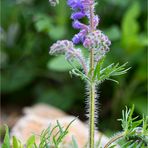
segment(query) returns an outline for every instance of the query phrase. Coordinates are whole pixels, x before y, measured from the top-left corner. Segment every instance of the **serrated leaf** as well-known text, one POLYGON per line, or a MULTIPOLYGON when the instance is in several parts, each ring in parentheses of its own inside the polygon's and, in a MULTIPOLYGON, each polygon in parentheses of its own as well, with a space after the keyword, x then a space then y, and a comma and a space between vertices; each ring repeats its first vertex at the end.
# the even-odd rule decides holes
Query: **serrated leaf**
POLYGON ((120 66, 119 66, 118 62, 116 65, 113 63, 111 64, 105 68, 104 68, 100 71, 100 75, 98 76, 101 76, 97 79, 100 81, 104 81, 106 79, 111 80, 118 83, 116 80, 109 78, 112 76, 117 76, 125 74, 130 68, 125 69, 127 68, 124 67, 128 64, 126 63, 120 66))

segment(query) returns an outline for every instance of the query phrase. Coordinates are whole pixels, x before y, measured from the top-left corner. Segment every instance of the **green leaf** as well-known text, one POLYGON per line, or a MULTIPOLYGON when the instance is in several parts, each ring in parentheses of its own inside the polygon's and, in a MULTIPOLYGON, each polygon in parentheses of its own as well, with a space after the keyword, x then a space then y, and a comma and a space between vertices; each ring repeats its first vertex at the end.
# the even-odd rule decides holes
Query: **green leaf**
POLYGON ((10 140, 9 133, 9 129, 7 125, 5 125, 5 133, 4 140, 2 144, 2 148, 10 148, 10 140))
POLYGON ((55 40, 57 40, 61 38, 65 35, 66 31, 66 28, 63 26, 64 27, 60 26, 52 26, 50 32, 49 30, 48 34, 50 37, 51 38, 55 40))
POLYGON ((131 100, 133 101, 129 103, 131 104, 135 104, 135 109, 139 114, 144 115, 142 114, 147 115, 147 99, 145 97, 141 96, 140 96, 138 97, 137 97, 131 100))
POLYGON ((33 135, 30 137, 29 138, 27 141, 27 145, 26 143, 27 147, 28 148, 32 148, 34 146, 35 142, 35 136, 33 135))
POLYGON ((135 1, 134 1, 125 14, 125 15, 122 21, 122 43, 125 49, 126 47, 126 51, 128 51, 128 53, 131 53, 141 50, 141 47, 145 46, 145 42, 141 42, 139 31, 140 25, 139 25, 137 20, 140 14, 140 6, 139 2, 135 1))
POLYGON ((35 27, 38 32, 43 32, 48 33, 51 26, 52 26, 51 22, 52 23, 49 17, 44 14, 39 14, 35 16, 35 27))
POLYGON ((60 131, 60 133, 63 133, 63 130, 58 120, 57 121, 57 125, 60 131))
POLYGON ((70 64, 66 61, 64 56, 60 56, 56 57, 49 61, 47 65, 49 69, 56 71, 62 72, 71 70, 72 68, 70 64))
POLYGON ((113 148, 117 147, 117 145, 113 145, 108 148, 113 148))
POLYGON ((21 65, 23 66, 19 66, 12 68, 14 67, 9 68, 8 70, 1 73, 1 88, 2 92, 6 93, 11 92, 13 92, 18 90, 22 88, 31 82, 34 78, 36 74, 34 69, 32 68, 34 67, 28 67, 25 65, 21 65))
POLYGON ((67 26, 67 22, 69 21, 69 9, 67 7, 66 1, 62 1, 59 5, 56 6, 56 13, 55 17, 56 23, 60 26, 67 26))
POLYGON ((40 142, 39 147, 42 148, 48 148, 50 144, 50 138, 52 133, 56 128, 58 126, 53 127, 52 131, 51 129, 51 125, 49 125, 49 127, 47 129, 43 130, 40 136, 40 142))
POLYGON ((139 65, 137 68, 135 75, 136 79, 140 81, 140 82, 144 81, 142 82, 146 82, 147 78, 147 56, 144 52, 142 56, 145 58, 142 58, 139 62, 138 61, 139 65))
POLYGON ((125 69, 127 68, 124 67, 128 64, 126 63, 120 66, 119 66, 118 62, 116 65, 113 63, 111 64, 105 68, 103 68, 100 72, 100 74, 98 78, 98 81, 111 80, 118 83, 116 80, 112 79, 109 78, 112 76, 117 76, 125 74, 130 68, 125 69))
POLYGON ((37 98, 37 102, 42 102, 43 104, 43 102, 57 107, 61 109, 66 110, 68 109, 73 105, 75 97, 75 92, 72 91, 70 87, 62 86, 62 88, 56 89, 45 90, 43 94, 42 94, 37 98), (64 98, 62 97, 60 96, 64 96, 64 98), (59 92, 61 93, 56 93, 59 92), (64 104, 63 102, 64 100, 64 104))
POLYGON ((110 0, 112 1, 104 0, 108 3, 112 3, 110 4, 113 5, 120 7, 118 6, 123 7, 127 7, 127 6, 129 2, 129 0, 122 0, 124 1, 120 0, 110 0))
POLYGON ((114 25, 113 27, 112 25, 109 29, 105 30, 105 32, 111 41, 115 41, 120 39, 121 35, 121 33, 119 27, 114 25))
POLYGON ((94 78, 95 80, 96 74, 98 79, 100 78, 100 72, 105 59, 105 57, 103 57, 97 64, 95 70, 94 69, 94 73, 93 80, 94 78))
POLYGON ((72 148, 78 148, 78 144, 74 136, 72 136, 72 148))
MULTIPOLYGON (((60 72, 62 72, 68 71, 74 68, 66 61, 66 60, 64 55, 60 56, 58 56, 54 58, 47 63, 47 67, 52 70, 60 72)), ((73 64, 77 67, 79 67, 76 61, 74 61, 73 64)))
POLYGON ((24 148, 24 147, 20 140, 18 139, 14 136, 13 137, 13 142, 12 140, 13 146, 13 148, 24 148))
POLYGON ((19 144, 17 139, 14 135, 13 137, 13 148, 19 148, 19 144))
POLYGON ((122 148, 126 148, 130 145, 132 145, 130 144, 134 141, 131 140, 129 141, 128 141, 122 144, 121 147, 122 148))
POLYGON ((117 80, 109 78, 106 78, 106 80, 109 80, 118 84, 120 83, 117 81, 117 80))
POLYGON ((132 123, 132 128, 135 128, 139 126, 143 121, 143 119, 136 121, 132 123))

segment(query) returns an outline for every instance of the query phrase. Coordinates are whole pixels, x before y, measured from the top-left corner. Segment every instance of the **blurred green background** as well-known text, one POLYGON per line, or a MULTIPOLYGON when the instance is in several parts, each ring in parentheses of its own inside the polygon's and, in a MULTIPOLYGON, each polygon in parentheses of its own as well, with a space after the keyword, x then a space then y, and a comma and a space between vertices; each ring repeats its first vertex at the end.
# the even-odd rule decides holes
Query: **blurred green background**
MULTIPOLYGON (((48 54, 50 46, 57 40, 66 39, 70 40, 77 31, 71 27, 72 20, 70 18, 71 11, 66 4, 66 0, 60 0, 60 4, 55 7, 50 7, 48 0, 0 0, 1 10, 0 38, 1 44, 1 56, 0 60, 1 78, 1 88, 2 104, 3 108, 10 108, 14 105, 20 108, 40 102, 44 102, 55 106, 69 113, 77 116, 81 119, 85 121, 85 111, 84 98, 86 97, 85 92, 85 83, 78 78, 75 77, 71 78, 68 72, 70 67, 62 57, 55 57, 48 54)), ((140 115, 147 114, 147 65, 147 45, 148 47, 147 30, 148 25, 147 18, 147 0, 99 0, 95 10, 101 19, 99 29, 103 30, 109 37, 112 42, 111 49, 107 56, 108 64, 113 62, 122 64, 127 61, 129 62, 128 66, 132 67, 128 73, 118 78, 120 84, 118 85, 109 81, 104 82, 99 88, 100 96, 100 101, 99 110, 100 114, 99 121, 99 129, 104 132, 108 132, 118 130, 120 127, 116 119, 121 117, 121 110, 124 109, 125 105, 130 106, 135 103, 136 114, 140 115)))

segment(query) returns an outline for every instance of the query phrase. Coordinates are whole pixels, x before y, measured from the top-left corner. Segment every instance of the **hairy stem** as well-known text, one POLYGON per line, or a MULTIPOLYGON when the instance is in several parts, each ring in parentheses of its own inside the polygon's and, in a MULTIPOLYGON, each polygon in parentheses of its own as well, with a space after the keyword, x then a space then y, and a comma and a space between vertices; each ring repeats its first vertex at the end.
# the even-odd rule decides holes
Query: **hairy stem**
POLYGON ((91 148, 94 148, 94 138, 95 124, 95 85, 92 83, 90 87, 90 104, 89 108, 90 112, 89 110, 90 114, 89 119, 89 127, 90 125, 89 130, 89 145, 90 143, 89 147, 91 148))
POLYGON ((83 58, 78 55, 77 56, 81 64, 86 75, 88 74, 87 67, 85 62, 83 58))
MULTIPOLYGON (((91 73, 90 76, 91 82, 90 89, 89 93, 90 91, 90 97, 89 114, 90 112, 89 117, 89 148, 94 148, 94 144, 95 138, 94 140, 95 126, 95 83, 93 81, 94 65, 94 49, 91 49, 90 52, 90 69, 91 73)), ((90 24, 91 30, 93 33, 94 29, 94 25, 93 20, 94 16, 93 5, 93 0, 92 1, 92 5, 90 5, 90 24)))

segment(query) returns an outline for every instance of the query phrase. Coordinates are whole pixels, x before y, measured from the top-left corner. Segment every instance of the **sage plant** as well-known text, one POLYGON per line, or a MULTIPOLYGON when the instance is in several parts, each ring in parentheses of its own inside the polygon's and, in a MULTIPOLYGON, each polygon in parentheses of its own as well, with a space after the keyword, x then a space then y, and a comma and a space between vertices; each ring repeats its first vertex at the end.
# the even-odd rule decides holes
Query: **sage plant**
MULTIPOLYGON (((97 87, 105 80, 111 80, 117 82, 117 81, 109 77, 125 74, 129 68, 125 70, 125 65, 128 63, 122 64, 124 65, 119 66, 119 64, 115 64, 113 63, 108 66, 103 68, 103 64, 106 58, 106 54, 109 52, 109 48, 111 44, 111 42, 108 38, 101 30, 97 29, 98 26, 100 22, 99 16, 95 14, 95 7, 96 3, 95 0, 67 0, 67 3, 69 7, 70 7, 72 11, 71 18, 73 20, 72 25, 73 28, 78 30, 80 31, 76 34, 75 34, 71 41, 67 40, 63 40, 55 42, 50 48, 50 52, 48 52, 52 55, 55 55, 64 54, 66 59, 71 65, 73 69, 69 72, 72 74, 81 77, 86 83, 88 97, 87 100, 88 113, 89 123, 89 138, 88 140, 89 148, 94 148, 95 146, 95 126, 98 116, 97 105, 99 101, 99 99, 97 95, 97 87), (82 45, 85 49, 89 51, 89 58, 84 56, 82 50, 76 46, 78 44, 82 44, 82 45), (77 61, 81 67, 80 69, 77 68, 73 62, 73 61, 77 61), (87 18, 88 22, 87 24, 82 23, 82 18, 87 18)), ((59 1, 55 0, 49 0, 54 7, 59 1)))

